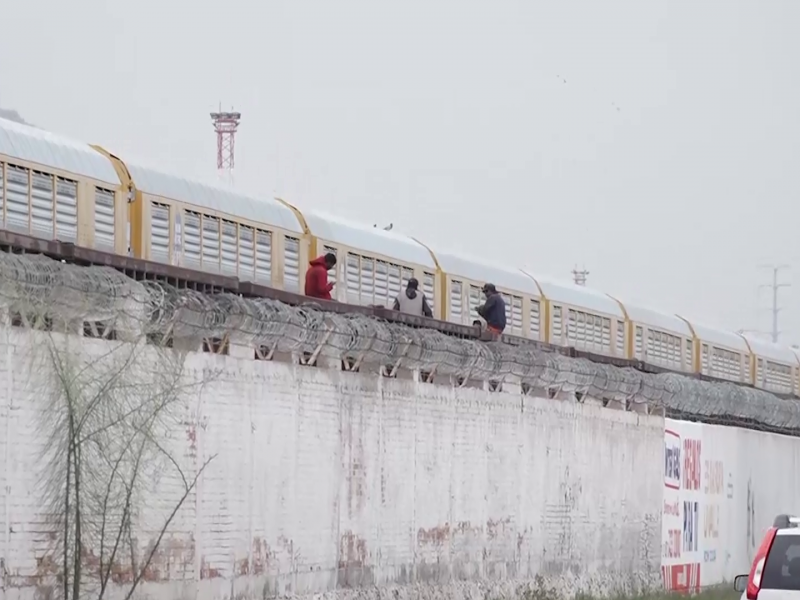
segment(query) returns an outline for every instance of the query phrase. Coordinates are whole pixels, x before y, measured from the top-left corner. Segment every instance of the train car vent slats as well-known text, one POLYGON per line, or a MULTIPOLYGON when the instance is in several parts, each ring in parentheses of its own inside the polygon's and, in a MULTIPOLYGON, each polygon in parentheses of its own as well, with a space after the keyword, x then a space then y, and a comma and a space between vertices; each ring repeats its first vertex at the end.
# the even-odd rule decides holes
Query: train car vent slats
POLYGON ((635 330, 634 351, 634 358, 640 360, 645 360, 645 356, 644 352, 645 348, 644 335, 643 328, 640 326, 636 326, 635 330))
POLYGON ((70 180, 65 178, 57 177, 56 182, 56 238, 61 241, 70 242, 74 242, 77 240, 78 221, 78 207, 77 203, 78 191, 78 185, 76 181, 70 180))
POLYGON ((512 320, 511 318, 512 332, 515 335, 524 335, 523 326, 523 299, 518 296, 512 296, 512 320))
POLYGON ((218 218, 209 216, 204 214, 202 217, 202 267, 204 271, 213 272, 219 272, 220 266, 220 223, 218 218))
POLYGON ((151 206, 151 224, 150 239, 151 249, 150 256, 152 260, 166 263, 169 262, 169 206, 163 205, 152 201, 151 206))
POLYGON ((52 239, 54 232, 54 201, 53 176, 35 171, 31 172, 31 234, 37 236, 52 239))
POLYGON ((347 290, 347 301, 351 304, 385 306, 391 308, 395 300, 402 291, 407 281, 415 275, 413 269, 380 259, 348 252, 344 273, 347 290))
POLYGON ((284 247, 284 290, 294 292, 299 291, 300 255, 300 240, 286 235, 284 247))
POLYGON ((7 215, 6 224, 9 229, 25 233, 29 233, 29 173, 27 169, 8 164, 7 169, 6 194, 6 213, 7 215))
POLYGON ((532 299, 529 314, 529 329, 531 338, 537 340, 541 340, 541 306, 539 301, 532 299))
POLYGON ((787 394, 792 393, 793 389, 792 372, 792 367, 784 364, 766 361, 766 380, 764 383, 764 388, 774 392, 787 394))
POLYGON ((221 225, 221 269, 224 274, 229 275, 236 276, 238 269, 238 244, 237 239, 238 235, 236 223, 228 220, 222 220, 221 225))
POLYGON ((680 369, 682 355, 681 338, 665 332, 653 329, 647 329, 646 351, 645 356, 647 361, 672 369, 680 369))
POLYGON ((624 357, 625 355, 625 325, 623 321, 616 321, 616 352, 617 356, 624 357))
POLYGON ((713 347, 710 359, 710 370, 709 375, 720 378, 732 381, 739 381, 741 377, 742 361, 742 357, 740 353, 730 351, 723 348, 713 347))
POLYGON ((552 326, 550 343, 561 345, 563 345, 563 330, 562 311, 562 307, 554 305, 552 308, 552 316, 551 318, 552 326))
POLYGON ((567 344, 583 350, 601 353, 611 353, 611 320, 605 317, 569 308, 568 312, 567 331, 567 344))
POLYGON ((374 274, 375 266, 374 258, 361 256, 361 272, 360 280, 361 284, 360 297, 360 304, 368 305, 373 303, 374 299, 374 286, 375 278, 374 274))
POLYGON ((389 266, 388 278, 389 290, 390 306, 394 305, 394 299, 398 297, 402 290, 403 283, 402 280, 402 271, 400 266, 395 264, 390 263, 389 266))
POLYGON ((254 228, 240 224, 239 229, 239 239, 238 243, 239 255, 239 278, 244 281, 254 281, 255 277, 255 257, 254 234, 254 228))
POLYGON ((375 292, 374 305, 386 306, 389 305, 388 280, 388 264, 382 260, 377 260, 375 264, 375 292))
POLYGON ((113 251, 115 246, 115 206, 114 202, 115 198, 114 192, 98 187, 95 190, 94 240, 96 248, 109 251, 113 251))
POLYGON ((184 255, 183 266, 194 269, 199 269, 201 265, 201 219, 199 214, 194 212, 186 211, 185 215, 183 231, 183 253, 184 255))
POLYGON ((347 302, 351 304, 360 304, 360 257, 353 253, 348 253, 345 274, 347 282, 347 302))
MULTIPOLYGON (((272 259, 273 253, 272 232, 256 229, 255 260, 255 278, 256 282, 264 285, 272 285, 272 259)), ((287 248, 286 252, 287 258, 285 265, 285 274, 289 279, 289 281, 293 281, 296 289, 299 269, 299 245, 295 246, 289 247, 289 238, 287 238, 287 248), (295 257, 291 265, 289 253, 292 252, 295 257)))
POLYGON ((463 303, 463 285, 461 281, 451 280, 450 285, 450 294, 449 321, 460 324, 464 324, 463 303))

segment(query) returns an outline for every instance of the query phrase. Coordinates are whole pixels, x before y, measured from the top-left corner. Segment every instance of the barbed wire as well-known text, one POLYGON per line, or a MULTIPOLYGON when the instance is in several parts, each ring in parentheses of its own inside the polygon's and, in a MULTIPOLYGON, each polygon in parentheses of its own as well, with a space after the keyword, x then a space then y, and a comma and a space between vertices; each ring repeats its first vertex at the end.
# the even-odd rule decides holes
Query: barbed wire
POLYGON ((118 339, 134 341, 143 337, 195 341, 226 338, 232 343, 287 353, 316 353, 336 359, 353 359, 360 363, 423 370, 462 379, 501 381, 514 377, 530 388, 569 392, 604 400, 664 408, 668 414, 791 433, 800 430, 800 405, 795 401, 781 399, 768 392, 727 383, 712 383, 677 374, 651 374, 545 351, 531 346, 462 339, 429 329, 420 329, 363 315, 325 312, 312 303, 292 306, 267 298, 244 298, 231 293, 206 294, 153 281, 136 281, 109 267, 81 267, 41 256, 0 253, 0 307, 31 321, 38 318, 67 324, 102 323, 106 331, 112 329, 118 339))

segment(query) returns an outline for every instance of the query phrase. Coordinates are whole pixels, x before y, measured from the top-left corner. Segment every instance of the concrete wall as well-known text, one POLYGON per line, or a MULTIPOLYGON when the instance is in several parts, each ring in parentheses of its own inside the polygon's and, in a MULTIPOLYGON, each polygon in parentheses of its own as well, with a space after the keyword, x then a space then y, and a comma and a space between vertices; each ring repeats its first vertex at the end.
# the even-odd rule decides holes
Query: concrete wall
MULTIPOLYGON (((337 597, 378 597, 376 587, 399 587, 399 597, 482 597, 487 588, 503 594, 539 575, 568 590, 607 590, 634 582, 647 585, 659 581, 661 535, 663 419, 567 401, 442 386, 324 368, 191 353, 189 378, 209 378, 169 437, 176 456, 193 468, 217 453, 156 554, 143 591, 156 597, 190 598, 268 597, 285 594, 304 596, 338 590, 337 597)), ((31 384, 37 380, 36 348, 42 348, 42 335, 11 328, 0 331, 0 548, 1 600, 35 597, 52 568, 46 558, 52 544, 41 496, 43 434, 36 429, 47 392, 31 384)), ((144 503, 137 545, 145 550, 179 491, 178 481, 162 477, 144 503)), ((108 342, 80 340, 85 352, 102 353, 108 342)))
MULTIPOLYGON (((345 372, 334 368, 256 361, 242 353, 242 358, 189 354, 187 382, 208 382, 195 390, 166 440, 189 475, 210 456, 216 455, 164 538, 141 591, 160 598, 238 598, 335 592, 338 597, 370 597, 387 588, 399 589, 400 597, 482 597, 487 590, 505 594, 541 575, 564 591, 601 591, 633 583, 663 582, 670 589, 691 589, 728 581, 747 570, 764 531, 778 512, 795 512, 800 498, 800 439, 739 429, 674 421, 569 401, 522 396, 518 389, 500 393, 345 372)), ((43 334, 0 328, 0 600, 44 597, 56 568, 49 560, 54 535, 43 500, 45 433, 39 429, 49 393, 42 386, 42 350, 49 343, 43 334)), ((182 491, 174 474, 157 478, 143 502, 136 545, 143 554, 182 491)), ((85 351, 98 357, 108 350, 108 342, 70 338, 85 351)))
POLYGON ((662 527, 664 544, 662 550, 664 580, 667 587, 675 589, 697 588, 732 580, 736 575, 748 572, 761 538, 778 513, 797 514, 800 501, 800 439, 748 430, 669 420, 665 422, 664 500, 662 527))

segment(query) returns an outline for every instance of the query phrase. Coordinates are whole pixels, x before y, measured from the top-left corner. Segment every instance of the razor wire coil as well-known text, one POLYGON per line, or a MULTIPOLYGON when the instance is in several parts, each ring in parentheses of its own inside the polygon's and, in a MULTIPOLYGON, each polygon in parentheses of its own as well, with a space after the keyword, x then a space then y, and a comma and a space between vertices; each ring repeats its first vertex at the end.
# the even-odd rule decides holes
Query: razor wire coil
POLYGON ((97 322, 112 327, 118 339, 131 340, 152 335, 198 341, 211 338, 226 338, 233 344, 267 348, 282 353, 309 353, 318 351, 322 356, 339 359, 358 357, 362 363, 431 371, 460 378, 501 381, 513 376, 528 387, 579 393, 593 398, 628 403, 644 403, 664 409, 669 414, 687 415, 716 422, 747 425, 788 432, 800 431, 800 404, 794 400, 783 400, 768 392, 731 383, 707 382, 679 374, 651 374, 545 351, 535 347, 455 338, 431 329, 419 329, 365 315, 324 312, 312 303, 292 306, 268 298, 244 298, 232 293, 207 294, 154 281, 136 281, 109 267, 80 267, 42 256, 0 253, 0 307, 9 312, 66 323, 97 322))

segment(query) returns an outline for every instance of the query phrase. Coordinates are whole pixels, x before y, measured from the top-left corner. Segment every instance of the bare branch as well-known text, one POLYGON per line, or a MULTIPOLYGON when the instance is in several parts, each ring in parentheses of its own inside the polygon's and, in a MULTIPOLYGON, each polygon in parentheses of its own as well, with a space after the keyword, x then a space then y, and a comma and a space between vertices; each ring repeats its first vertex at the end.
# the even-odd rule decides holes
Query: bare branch
POLYGON ((146 447, 146 440, 143 440, 137 453, 131 482, 129 483, 123 479, 122 482, 126 489, 125 502, 122 519, 117 535, 111 557, 109 559, 107 571, 102 580, 100 594, 97 600, 102 600, 107 585, 120 543, 126 529, 130 530, 130 518, 133 493, 133 489, 138 478, 139 466, 146 447))
POLYGON ((206 382, 203 373, 191 373, 189 382, 185 381, 185 354, 169 349, 162 351, 149 345, 113 342, 70 344, 70 336, 49 332, 44 335, 47 362, 39 373, 50 373, 48 393, 52 398, 51 409, 42 413, 40 423, 50 441, 45 454, 48 464, 45 495, 60 506, 53 511, 53 521, 58 526, 56 543, 62 562, 59 578, 65 600, 77 600, 89 596, 104 600, 116 582, 116 571, 130 572, 130 584, 118 591, 123 595, 136 589, 150 566, 159 546, 210 458, 191 480, 164 439, 185 417, 186 399, 206 382), (146 551, 143 560, 137 559, 134 525, 142 503, 153 489, 155 479, 163 468, 175 471, 183 486, 182 496, 168 509, 162 529, 146 551), (120 564, 121 550, 126 547, 130 554, 130 568, 120 564))
POLYGON ((162 539, 169 527, 172 521, 188 497, 194 489, 198 480, 206 468, 217 455, 215 454, 206 460, 197 472, 195 476, 185 490, 184 493, 172 511, 164 525, 161 529, 155 543, 151 549, 149 554, 145 562, 142 566, 133 582, 131 588, 125 596, 125 600, 130 600, 143 575, 149 566, 156 551, 159 547, 162 539))

